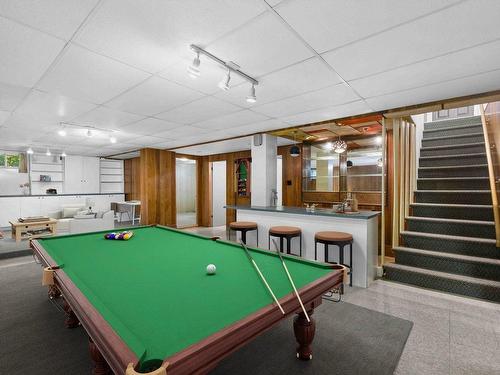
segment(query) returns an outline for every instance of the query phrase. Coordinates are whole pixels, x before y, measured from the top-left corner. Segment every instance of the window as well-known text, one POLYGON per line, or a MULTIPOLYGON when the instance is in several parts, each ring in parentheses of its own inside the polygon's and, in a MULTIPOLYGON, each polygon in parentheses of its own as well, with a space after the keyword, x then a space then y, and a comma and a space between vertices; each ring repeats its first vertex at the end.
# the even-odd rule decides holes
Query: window
POLYGON ((18 153, 0 153, 0 168, 19 168, 20 156, 18 153))

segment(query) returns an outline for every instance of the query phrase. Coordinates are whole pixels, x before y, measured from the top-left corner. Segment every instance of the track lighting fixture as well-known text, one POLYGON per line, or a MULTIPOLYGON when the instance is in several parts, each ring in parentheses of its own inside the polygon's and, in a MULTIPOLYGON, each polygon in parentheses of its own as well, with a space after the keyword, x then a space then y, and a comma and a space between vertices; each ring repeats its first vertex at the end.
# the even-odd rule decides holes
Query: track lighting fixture
POLYGON ((49 148, 47 148, 46 153, 47 156, 51 156, 51 153, 49 148))
POLYGON ((218 87, 225 91, 229 90, 230 87, 229 84, 231 78, 230 74, 232 72, 228 69, 222 80, 221 80, 218 87))
POLYGON ((240 66, 233 62, 229 61, 225 61, 215 56, 201 48, 193 44, 189 46, 196 54, 192 64, 188 68, 188 73, 192 78, 196 78, 200 76, 200 55, 203 55, 225 68, 227 72, 223 79, 219 84, 219 87, 224 90, 228 90, 230 88, 229 84, 231 77, 231 73, 236 74, 251 84, 250 95, 246 98, 247 102, 252 103, 256 102, 255 87, 260 82, 240 70, 240 66))
POLYGON ((255 86, 253 83, 250 89, 249 95, 247 96, 246 101, 249 103, 255 103, 257 101, 256 96, 255 90, 255 86))
POLYGON ((66 130, 63 128, 64 129, 60 129, 58 132, 59 136, 65 137, 67 134, 66 130))
POLYGON ((34 152, 32 148, 30 147, 29 147, 26 152, 28 153, 26 154, 32 155, 34 152))
POLYGON ((188 73, 191 78, 195 79, 199 77, 200 76, 200 72, 199 68, 200 64, 200 55, 198 51, 191 65, 188 68, 188 73))

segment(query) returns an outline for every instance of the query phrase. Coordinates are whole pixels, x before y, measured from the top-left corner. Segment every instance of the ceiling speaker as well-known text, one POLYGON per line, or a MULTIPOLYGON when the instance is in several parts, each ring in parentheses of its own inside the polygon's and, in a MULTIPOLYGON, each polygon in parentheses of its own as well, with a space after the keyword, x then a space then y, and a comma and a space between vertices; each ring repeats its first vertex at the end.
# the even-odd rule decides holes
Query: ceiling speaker
POLYGON ((261 146, 263 142, 263 139, 262 134, 257 134, 253 136, 254 147, 255 146, 261 146))

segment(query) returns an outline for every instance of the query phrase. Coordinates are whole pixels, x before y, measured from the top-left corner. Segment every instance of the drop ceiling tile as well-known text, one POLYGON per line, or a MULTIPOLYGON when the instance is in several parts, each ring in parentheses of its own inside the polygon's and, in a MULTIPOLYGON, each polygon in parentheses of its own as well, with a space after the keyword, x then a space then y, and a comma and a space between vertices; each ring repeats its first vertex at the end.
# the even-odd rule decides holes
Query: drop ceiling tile
POLYGON ((78 134, 68 129, 68 134, 64 138, 58 135, 55 130, 47 132, 39 138, 37 138, 37 142, 39 142, 49 146, 67 146, 75 144, 80 144, 86 141, 86 136, 82 134, 78 134))
POLYGON ((307 112, 312 110, 329 106, 333 106, 357 100, 359 98, 350 87, 344 84, 340 84, 279 101, 253 107, 254 111, 265 114, 271 117, 283 117, 303 112, 307 112))
POLYGON ((374 110, 385 110, 392 109, 404 106, 420 104, 429 102, 482 93, 498 89, 498 82, 500 82, 500 69, 495 71, 457 79, 418 88, 406 90, 381 96, 365 99, 374 110))
POLYGON ((227 91, 222 91, 216 96, 236 104, 248 107, 251 107, 283 99, 319 89, 342 82, 336 73, 318 58, 312 58, 259 78, 259 84, 256 88, 257 103, 247 103, 245 99, 249 93, 250 85, 246 84, 240 85, 227 91))
POLYGON ((192 0, 174 1, 154 0, 146 2, 139 2, 132 0, 111 0, 103 3, 97 13, 89 22, 77 37, 77 42, 93 50, 127 63, 149 72, 159 72, 176 60, 180 54, 189 55, 188 45, 192 43, 206 45, 210 42, 236 28, 267 9, 261 0, 222 0, 206 1, 192 0))
POLYGON ((78 101, 59 95, 46 93, 38 90, 32 90, 28 96, 16 110, 8 121, 9 126, 17 126, 29 128, 35 128, 51 126, 57 126, 60 122, 67 121, 94 108, 96 106, 86 102, 78 101))
POLYGON ((145 136, 140 136, 142 137, 132 138, 126 140, 122 143, 135 145, 139 146, 144 147, 151 145, 157 144, 166 140, 164 139, 159 137, 145 136))
POLYGON ((57 56, 64 46, 64 41, 50 36, 43 33, 21 25, 0 16, 0 49, 1 53, 0 76, 0 81, 7 84, 28 87, 34 86, 57 56))
POLYGON ((346 81, 393 69, 397 67, 462 49, 500 38, 500 29, 497 24, 500 7, 500 2, 485 0, 475 0, 461 3, 448 9, 410 23, 404 24, 398 27, 324 54, 325 59, 346 81), (478 14, 478 9, 489 9, 478 16, 471 16, 478 14))
POLYGON ((162 78, 156 77, 151 77, 142 83, 105 104, 108 106, 120 110, 147 116, 151 116, 161 112, 164 112, 181 105, 203 97, 203 94, 188 88, 179 85, 162 78))
POLYGON ((167 138, 173 140, 181 140, 186 137, 197 136, 195 135, 205 134, 209 132, 209 130, 187 125, 182 125, 180 127, 162 132, 156 134, 156 137, 167 138))
POLYGON ((227 115, 219 117, 204 121, 198 122, 192 125, 200 128, 217 130, 222 129, 226 129, 241 126, 247 124, 265 120, 269 118, 264 115, 254 112, 250 110, 242 110, 237 112, 227 115))
POLYGON ((317 0, 313 3, 308 0, 285 1, 276 8, 277 12, 319 53, 344 45, 421 16, 458 2, 458 0, 435 0, 413 1, 388 0, 370 1, 358 1, 342 0, 338 1, 324 0, 317 0))
POLYGON ((163 149, 169 149, 179 144, 179 141, 165 141, 167 142, 162 142, 154 144, 150 146, 152 148, 165 150, 163 149))
POLYGON ((302 125, 322 121, 338 119, 344 117, 368 113, 372 112, 371 108, 364 102, 360 100, 355 102, 345 104, 337 106, 314 110, 315 111, 306 112, 283 118, 281 118, 282 121, 290 125, 302 125))
POLYGON ((15 142, 26 144, 35 140, 43 136, 43 131, 30 130, 17 128, 9 128, 4 126, 0 128, 0 147, 5 144, 15 142))
POLYGON ((36 1, 30 0, 17 0, 13 1, 4 1, 0 2, 0 15, 13 19, 37 29, 41 30, 49 34, 68 40, 77 29, 95 5, 97 4, 98 0, 63 0, 65 1, 53 0, 36 1))
POLYGON ((11 114, 12 113, 8 111, 4 111, 0 110, 0 126, 4 125, 3 124, 8 118, 11 114))
POLYGON ((136 69, 111 59, 74 45, 71 45, 57 63, 43 79, 39 84, 38 88, 50 92, 57 93, 77 99, 99 104, 107 101, 130 88, 145 80, 150 75, 136 69))
POLYGON ((350 81, 351 86, 359 92, 364 97, 369 97, 378 96, 407 89, 419 87, 484 72, 495 70, 499 68, 500 54, 500 42, 495 42, 453 53, 447 55, 375 75, 357 80, 350 81), (481 56, 480 60, 477 56, 481 56))
POLYGON ((73 119, 72 121, 78 124, 87 125, 97 127, 115 129, 119 129, 127 125, 138 121, 145 116, 136 115, 131 113, 116 110, 102 106, 100 106, 88 112, 73 119))
POLYGON ((233 61, 241 66, 241 70, 250 75, 257 77, 306 59, 312 56, 313 52, 273 13, 267 12, 249 22, 240 28, 209 45, 207 50, 222 59, 228 61, 233 61))
POLYGON ((154 118, 147 118, 121 128, 125 132, 131 132, 136 134, 147 135, 152 135, 154 136, 160 133, 177 128, 182 126, 182 125, 154 118))
POLYGON ((242 126, 231 128, 226 131, 232 135, 244 135, 274 130, 289 127, 289 125, 281 121, 274 119, 269 119, 271 120, 266 120, 242 126))
POLYGON ((208 96, 176 108, 170 111, 159 114, 156 117, 177 123, 186 124, 191 124, 216 117, 225 115, 239 110, 242 108, 211 96, 208 96))
MULTIPOLYGON (((191 64, 196 54, 192 53, 190 57, 185 59, 181 59, 176 63, 170 66, 159 74, 161 76, 171 81, 200 92, 207 94, 213 94, 222 91, 218 86, 219 83, 226 74, 226 70, 221 66, 213 62, 202 55, 200 57, 200 76, 195 79, 189 76, 187 69, 191 64)), ((231 77, 230 86, 233 87, 245 81, 237 75, 233 74, 231 77)))
POLYGON ((10 85, 0 82, 0 110, 9 111, 14 110, 27 95, 30 89, 25 87, 10 85))

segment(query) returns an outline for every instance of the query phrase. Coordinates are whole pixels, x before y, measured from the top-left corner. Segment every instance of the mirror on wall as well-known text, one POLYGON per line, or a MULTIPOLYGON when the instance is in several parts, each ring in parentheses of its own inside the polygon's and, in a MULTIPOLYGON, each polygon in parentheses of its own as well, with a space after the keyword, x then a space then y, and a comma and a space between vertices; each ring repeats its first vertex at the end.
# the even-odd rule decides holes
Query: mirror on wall
POLYGON ((376 192, 381 191, 382 151, 380 144, 381 136, 375 135, 371 137, 363 137, 362 139, 349 141, 347 151, 340 153, 335 153, 332 149, 330 142, 326 142, 303 145, 303 192, 376 192))

